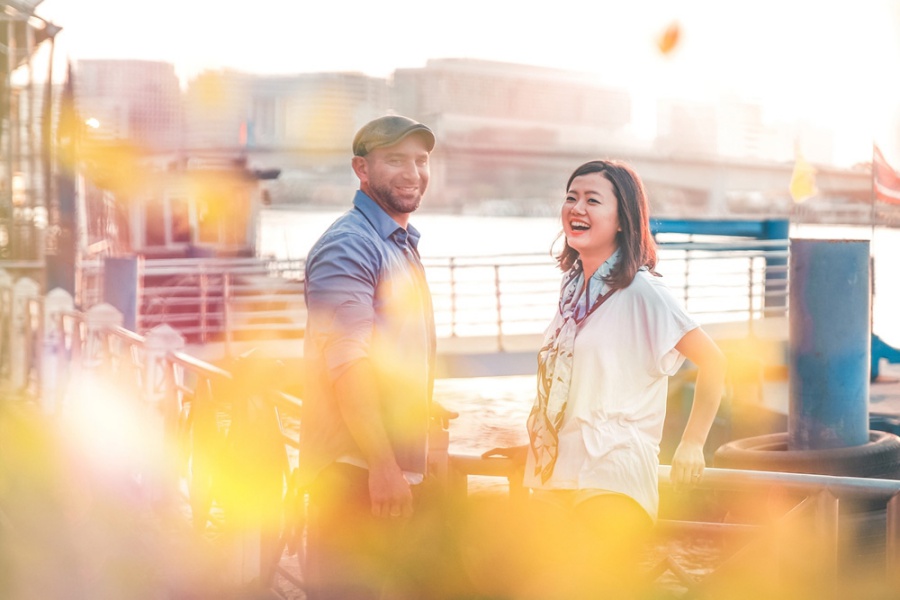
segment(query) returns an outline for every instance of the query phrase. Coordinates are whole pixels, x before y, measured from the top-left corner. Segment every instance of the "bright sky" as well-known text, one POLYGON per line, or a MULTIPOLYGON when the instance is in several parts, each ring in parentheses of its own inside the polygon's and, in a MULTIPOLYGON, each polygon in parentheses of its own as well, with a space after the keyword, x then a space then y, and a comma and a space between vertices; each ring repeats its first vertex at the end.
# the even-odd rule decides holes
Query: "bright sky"
POLYGON ((874 139, 896 166, 900 163, 900 3, 889 0, 758 0, 738 2, 717 0, 557 0, 532 4, 517 0, 456 0, 444 2, 413 0, 255 0, 241 4, 214 0, 45 0, 35 12, 63 27, 57 46, 59 59, 136 58, 171 61, 184 82, 202 69, 227 67, 250 72, 287 73, 346 70, 384 77, 397 68, 423 66, 428 58, 463 57, 505 61, 594 73, 612 85, 625 87, 647 107, 655 97, 670 96, 710 99, 724 92, 761 102, 773 119, 803 118, 835 128, 840 161, 869 160, 874 139), (681 25, 680 41, 672 52, 662 55, 655 42, 672 21, 681 25))

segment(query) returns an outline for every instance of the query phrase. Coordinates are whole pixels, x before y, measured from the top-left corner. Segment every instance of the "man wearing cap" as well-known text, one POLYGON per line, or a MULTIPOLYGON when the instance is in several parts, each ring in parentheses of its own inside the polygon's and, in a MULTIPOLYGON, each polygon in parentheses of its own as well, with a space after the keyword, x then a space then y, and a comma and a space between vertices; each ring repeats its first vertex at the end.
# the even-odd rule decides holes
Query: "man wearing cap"
POLYGON ((421 202, 429 180, 429 156, 436 140, 430 128, 404 116, 390 115, 373 120, 360 129, 353 140, 352 167, 360 182, 351 209, 332 224, 311 249, 306 263, 305 286, 308 314, 304 345, 306 369, 300 462, 310 497, 307 572, 309 600, 379 598, 386 585, 394 596, 416 596, 410 576, 428 576, 404 562, 401 544, 417 525, 415 495, 425 476, 428 428, 434 376, 435 334, 431 300, 417 248, 420 234, 408 221, 421 202))

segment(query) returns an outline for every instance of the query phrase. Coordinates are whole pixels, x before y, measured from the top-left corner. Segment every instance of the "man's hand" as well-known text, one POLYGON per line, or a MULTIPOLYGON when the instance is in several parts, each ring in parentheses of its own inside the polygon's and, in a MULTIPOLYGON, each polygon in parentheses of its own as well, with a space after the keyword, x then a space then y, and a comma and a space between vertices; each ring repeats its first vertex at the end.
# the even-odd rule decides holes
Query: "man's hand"
POLYGON ((393 466, 370 468, 369 475, 369 489, 372 513, 376 518, 408 518, 413 514, 412 493, 409 484, 399 467, 394 464, 393 466))
POLYGON ((453 419, 458 418, 459 414, 458 412, 447 409, 444 406, 437 402, 432 401, 431 406, 430 415, 432 419, 440 424, 442 429, 449 429, 449 421, 453 419))
POLYGON ((494 448, 483 453, 481 458, 500 457, 505 457, 513 460, 514 464, 518 467, 524 466, 527 457, 528 445, 523 445, 519 446, 494 448))

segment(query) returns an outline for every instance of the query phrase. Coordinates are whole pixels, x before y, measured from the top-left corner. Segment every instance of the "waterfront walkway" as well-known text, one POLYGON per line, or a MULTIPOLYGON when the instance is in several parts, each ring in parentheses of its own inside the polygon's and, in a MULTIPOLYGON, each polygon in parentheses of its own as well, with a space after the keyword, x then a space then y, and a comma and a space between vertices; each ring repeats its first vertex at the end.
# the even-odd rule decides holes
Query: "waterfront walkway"
MULTIPOLYGON (((271 590, 237 583, 239 566, 228 549, 234 546, 221 535, 198 532, 190 526, 190 512, 183 500, 167 504, 150 492, 153 483, 138 477, 127 460, 117 460, 113 447, 100 443, 92 447, 77 437, 76 416, 64 411, 52 418, 42 414, 33 401, 10 394, 0 394, 0 598, 11 600, 55 599, 203 600, 217 598, 285 598, 301 600, 304 594, 293 585, 280 585, 280 597, 271 590)), ((883 375, 896 381, 871 385, 871 411, 900 416, 900 365, 885 365, 883 375)), ((284 555, 282 565, 296 570, 296 556, 284 555)))

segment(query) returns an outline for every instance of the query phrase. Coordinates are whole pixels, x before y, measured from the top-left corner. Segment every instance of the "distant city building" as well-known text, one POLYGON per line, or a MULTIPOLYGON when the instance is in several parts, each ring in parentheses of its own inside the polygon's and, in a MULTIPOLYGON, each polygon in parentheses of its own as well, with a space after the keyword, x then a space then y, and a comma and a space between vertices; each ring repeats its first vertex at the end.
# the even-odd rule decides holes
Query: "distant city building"
POLYGON ((718 149, 719 125, 714 104, 701 102, 669 99, 660 101, 658 105, 657 132, 655 147, 658 152, 664 155, 676 155, 682 158, 709 158, 717 155, 718 149))
POLYGON ((771 149, 766 142, 769 132, 765 126, 762 106, 757 103, 744 101, 734 98, 721 98, 717 105, 716 149, 718 156, 729 159, 753 159, 760 160, 766 158, 766 153, 771 149))
POLYGON ((638 120, 631 94, 604 85, 597 76, 546 68, 473 59, 436 59, 419 68, 398 69, 387 80, 358 73, 307 73, 291 75, 262 75, 226 70, 200 72, 181 93, 171 64, 138 61, 81 61, 75 77, 78 108, 97 139, 132 139, 140 148, 178 153, 185 158, 212 156, 241 158, 252 169, 279 169, 280 177, 265 184, 264 195, 274 203, 345 205, 358 184, 350 165, 350 142, 357 129, 372 118, 391 112, 408 115, 430 125, 437 138, 426 208, 430 210, 516 215, 555 214, 566 176, 579 163, 601 157, 622 158, 641 170, 655 210, 675 214, 704 211, 708 214, 783 212, 790 206, 787 187, 798 141, 808 162, 824 167, 832 162, 833 138, 824 129, 796 123, 770 122, 761 105, 730 96, 704 102, 669 99, 657 101, 655 118, 638 120))
POLYGON ((368 121, 388 111, 388 88, 386 79, 369 77, 359 73, 311 73, 289 76, 258 77, 254 83, 250 101, 250 120, 253 144, 262 147, 288 148, 297 150, 346 153, 355 132, 368 121))
POLYGON ((74 82, 79 112, 86 121, 95 139, 128 139, 148 151, 169 151, 177 149, 182 145, 183 121, 181 89, 172 63, 136 60, 80 60, 75 65, 74 82))
POLYGON ((363 123, 387 111, 387 84, 385 80, 354 73, 318 73, 283 76, 266 76, 227 71, 206 71, 189 82, 185 95, 188 149, 228 148, 282 150, 329 153, 346 150, 354 133, 363 123))
POLYGON ((455 211, 489 211, 505 214, 547 214, 554 211, 561 181, 575 165, 575 161, 607 153, 627 145, 631 114, 631 97, 625 92, 609 88, 590 75, 524 65, 469 59, 428 60, 424 68, 396 70, 393 77, 393 106, 397 111, 426 123, 434 129, 439 141, 435 151, 440 155, 429 192, 429 205, 455 211))
POLYGON ((827 165, 832 163, 834 156, 833 134, 823 128, 802 122, 794 123, 773 122, 766 119, 765 111, 760 104, 724 96, 715 102, 700 102, 685 100, 666 99, 658 103, 657 134, 654 146, 661 154, 692 158, 771 162, 795 161, 795 145, 801 143, 805 158, 814 163, 827 165))
POLYGON ((423 69, 396 69, 393 79, 394 106, 397 111, 436 125, 443 145, 541 148, 551 152, 560 147, 592 149, 614 147, 631 120, 631 97, 625 92, 609 88, 589 75, 539 67, 471 59, 439 59, 428 61, 423 69))
POLYGON ((250 109, 250 102, 255 76, 230 70, 204 71, 188 83, 184 96, 185 116, 185 148, 191 152, 201 149, 236 150, 246 145, 247 132, 246 128, 250 109))
MULTIPOLYGON (((815 164, 822 165, 832 165, 835 157, 835 141, 834 134, 830 131, 802 119, 794 125, 794 143, 802 141, 801 148, 805 159, 815 164)), ((792 151, 790 160, 794 161, 794 155, 792 151)))

